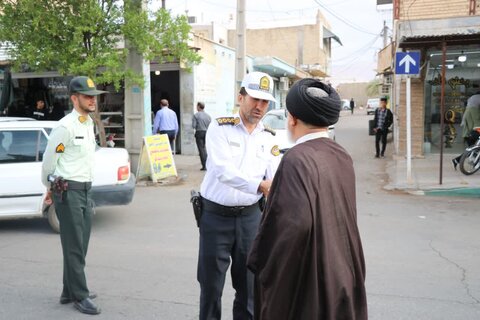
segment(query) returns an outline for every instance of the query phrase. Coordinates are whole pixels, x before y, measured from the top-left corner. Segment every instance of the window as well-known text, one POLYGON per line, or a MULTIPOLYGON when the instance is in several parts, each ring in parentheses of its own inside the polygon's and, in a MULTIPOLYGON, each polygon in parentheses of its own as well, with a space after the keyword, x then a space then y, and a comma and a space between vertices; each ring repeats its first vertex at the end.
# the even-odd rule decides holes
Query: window
POLYGON ((286 129, 286 118, 284 115, 278 114, 267 114, 262 121, 263 121, 264 124, 273 129, 276 130, 286 129))
POLYGON ((9 163, 32 162, 42 161, 44 152, 47 144, 47 139, 42 130, 5 130, 0 132, 0 163, 9 163))

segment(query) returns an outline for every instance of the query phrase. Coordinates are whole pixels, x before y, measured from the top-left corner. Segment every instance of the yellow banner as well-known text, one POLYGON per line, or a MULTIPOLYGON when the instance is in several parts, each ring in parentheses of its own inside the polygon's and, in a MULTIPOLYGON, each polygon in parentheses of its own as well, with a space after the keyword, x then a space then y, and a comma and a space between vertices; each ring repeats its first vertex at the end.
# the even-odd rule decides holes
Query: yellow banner
POLYGON ((152 181, 156 182, 159 180, 172 176, 177 176, 177 173, 168 137, 168 135, 165 134, 161 135, 143 136, 144 141, 142 148, 138 173, 138 179, 143 176, 149 171, 152 181))

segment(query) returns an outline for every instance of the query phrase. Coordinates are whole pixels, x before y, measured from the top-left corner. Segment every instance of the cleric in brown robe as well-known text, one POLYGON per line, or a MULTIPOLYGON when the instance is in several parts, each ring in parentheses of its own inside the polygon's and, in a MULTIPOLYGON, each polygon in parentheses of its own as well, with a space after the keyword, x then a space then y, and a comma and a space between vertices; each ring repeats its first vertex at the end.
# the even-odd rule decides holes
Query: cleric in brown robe
POLYGON ((334 89, 318 80, 302 79, 293 85, 286 99, 288 114, 288 132, 296 145, 284 155, 273 182, 258 234, 253 244, 248 261, 248 267, 255 275, 255 319, 260 320, 367 319, 367 306, 365 286, 365 265, 361 241, 357 223, 355 184, 355 175, 351 157, 342 147, 328 137, 328 126, 338 122, 341 101, 334 89))

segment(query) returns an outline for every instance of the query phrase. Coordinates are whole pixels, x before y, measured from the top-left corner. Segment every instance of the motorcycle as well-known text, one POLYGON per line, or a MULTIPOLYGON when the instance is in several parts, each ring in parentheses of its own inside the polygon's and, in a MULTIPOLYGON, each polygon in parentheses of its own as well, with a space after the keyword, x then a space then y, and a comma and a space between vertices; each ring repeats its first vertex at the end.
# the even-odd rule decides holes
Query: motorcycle
MULTIPOLYGON (((460 159, 459 164, 460 170, 463 174, 467 175, 471 175, 476 172, 480 169, 480 135, 476 140, 475 144, 465 149, 465 150, 460 159)), ((473 129, 480 134, 480 128, 476 127, 478 128, 473 129)))

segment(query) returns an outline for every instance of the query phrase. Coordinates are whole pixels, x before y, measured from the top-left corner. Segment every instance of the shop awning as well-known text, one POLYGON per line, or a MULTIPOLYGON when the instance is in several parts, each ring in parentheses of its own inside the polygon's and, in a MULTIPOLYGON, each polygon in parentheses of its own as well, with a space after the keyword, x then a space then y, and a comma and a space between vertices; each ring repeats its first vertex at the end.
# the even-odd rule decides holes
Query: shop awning
POLYGON ((324 27, 323 30, 323 38, 325 39, 329 38, 333 38, 335 40, 341 45, 343 46, 342 41, 341 43, 340 38, 331 31, 328 29, 324 27))
POLYGON ((399 22, 399 31, 398 35, 399 43, 399 47, 404 48, 424 47, 430 44, 435 45, 444 40, 447 42, 447 45, 466 45, 480 43, 480 16, 473 16, 469 17, 464 17, 444 19, 417 20, 403 21, 399 22))
POLYGON ((264 72, 272 76, 277 77, 289 77, 295 75, 296 71, 294 66, 292 66, 285 62, 275 57, 267 56, 262 57, 255 57, 253 60, 253 66, 255 70, 264 72))

